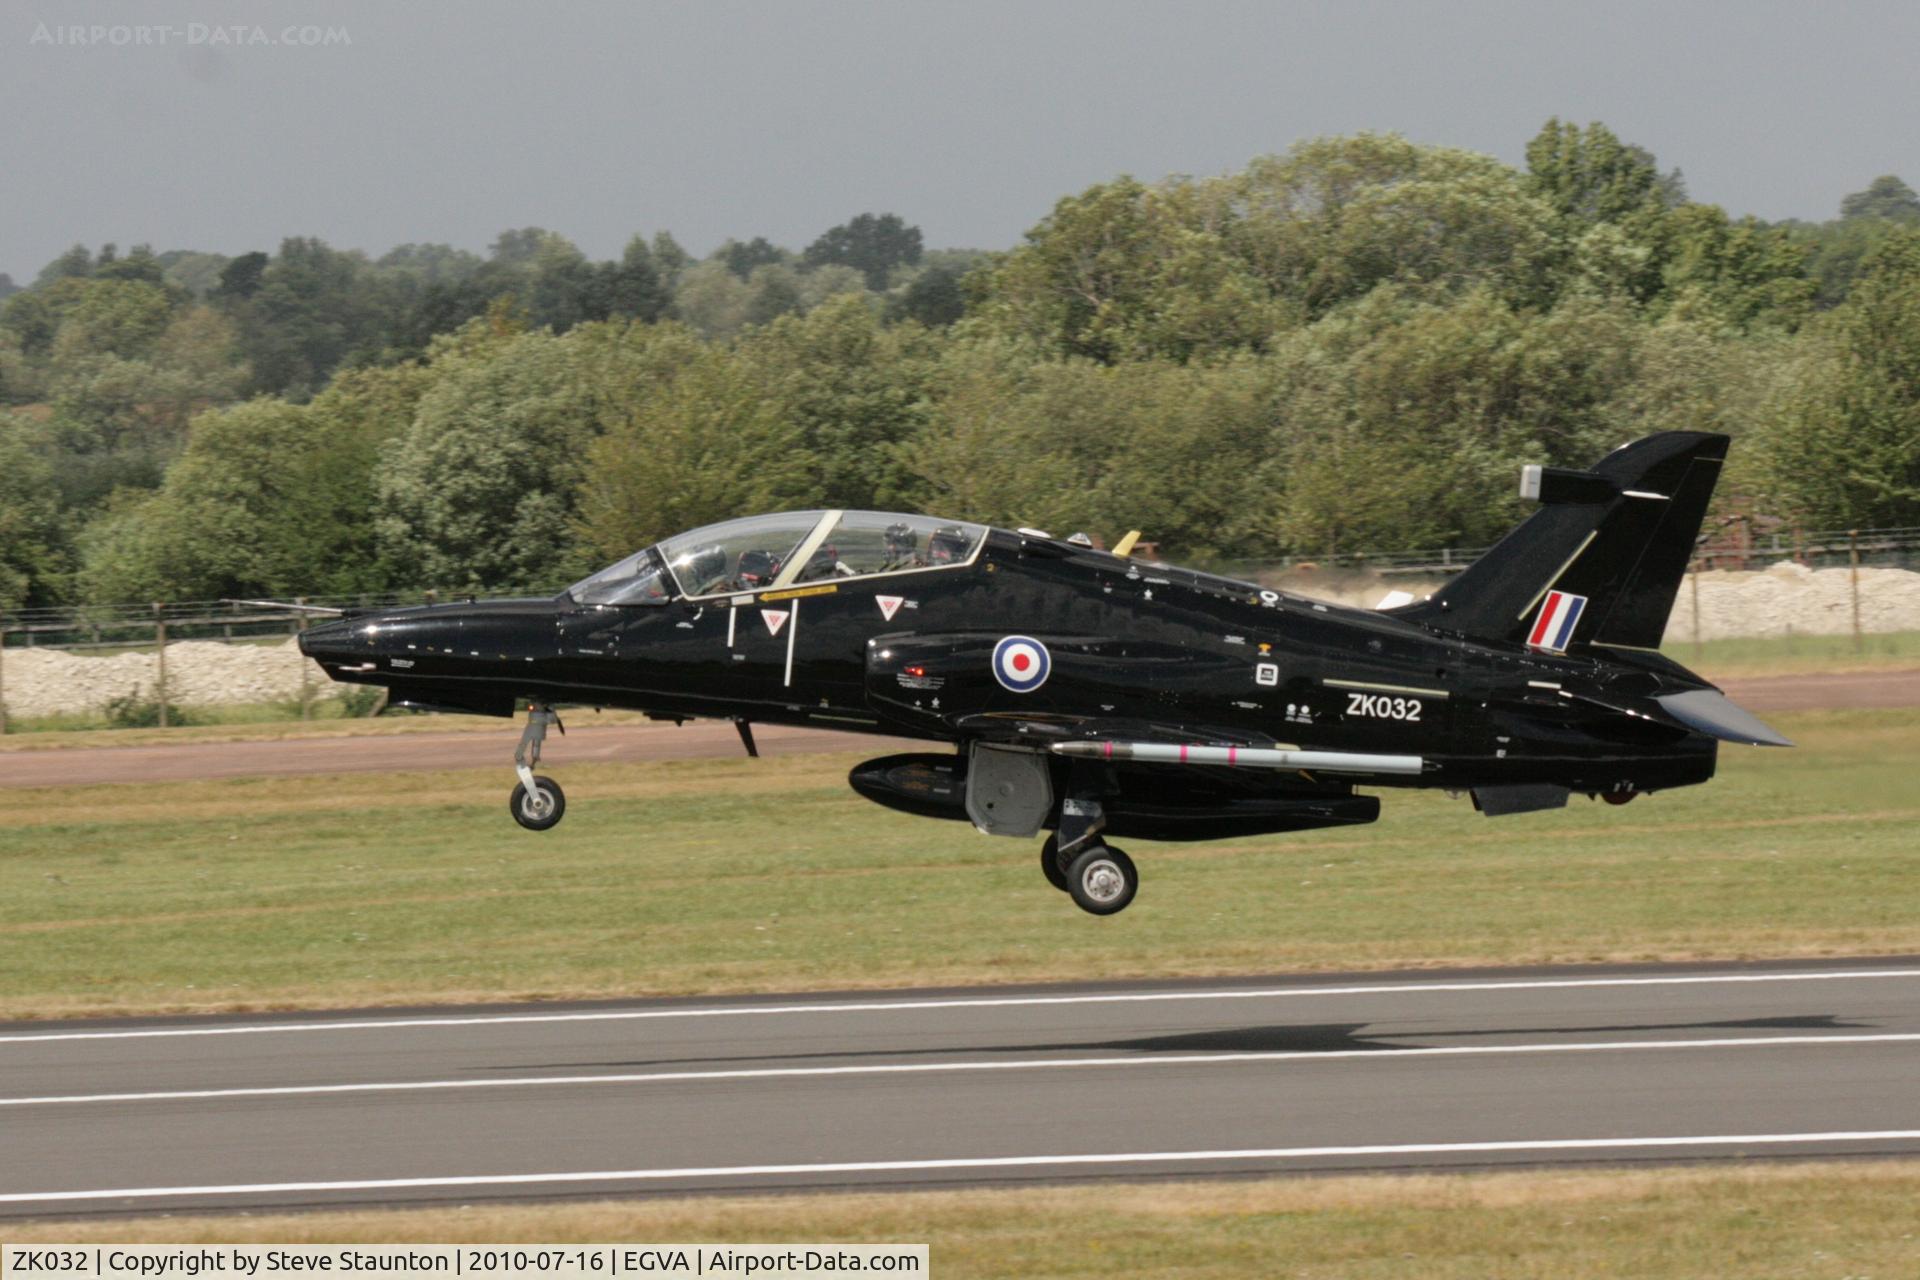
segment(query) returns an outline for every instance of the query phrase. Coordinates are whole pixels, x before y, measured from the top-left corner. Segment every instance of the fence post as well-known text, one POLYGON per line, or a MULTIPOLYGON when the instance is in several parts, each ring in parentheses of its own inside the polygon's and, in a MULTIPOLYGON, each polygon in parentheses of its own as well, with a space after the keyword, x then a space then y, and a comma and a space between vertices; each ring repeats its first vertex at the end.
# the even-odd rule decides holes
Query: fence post
MULTIPOLYGON (((297 615, 295 626, 296 643, 295 650, 296 661, 300 663, 301 679, 301 720, 306 721, 311 720, 312 704, 312 688, 308 666, 305 658, 298 648, 298 635, 306 629, 308 624, 308 615, 303 608, 297 615)), ((296 603, 304 606, 307 600, 305 596, 296 597, 296 603)))
POLYGON ((166 659, 166 628, 162 603, 156 602, 152 605, 155 621, 155 641, 157 665, 156 680, 156 697, 159 727, 168 727, 169 718, 168 713, 166 659))
POLYGON ((1850 591, 1851 599, 1851 621, 1855 653, 1863 650, 1863 637, 1861 627, 1860 614, 1858 530, 1849 530, 1850 591))
POLYGON ((4 613, 0 611, 0 735, 4 735, 8 730, 7 709, 5 699, 4 670, 5 622, 4 613))
POLYGON ((1694 654, 1697 661, 1703 654, 1699 591, 1700 561, 1696 558, 1693 562, 1690 581, 1694 654))

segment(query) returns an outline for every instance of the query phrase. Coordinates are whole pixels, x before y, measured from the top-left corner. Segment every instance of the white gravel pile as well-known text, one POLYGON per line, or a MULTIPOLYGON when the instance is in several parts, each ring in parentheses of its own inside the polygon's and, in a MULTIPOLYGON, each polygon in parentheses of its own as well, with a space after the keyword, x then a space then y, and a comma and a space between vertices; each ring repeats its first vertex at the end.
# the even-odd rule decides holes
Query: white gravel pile
MULTIPOLYGON (((1698 575, 1699 639, 1851 634, 1854 592, 1849 568, 1813 569, 1785 560, 1759 572, 1709 571, 1698 575)), ((1858 572, 1859 626, 1866 634, 1920 629, 1920 573, 1894 568, 1861 568, 1858 572)), ((1669 643, 1696 639, 1694 625, 1694 581, 1683 582, 1666 632, 1669 643)))
MULTIPOLYGON (((337 695, 341 687, 328 679, 318 666, 302 658, 292 640, 274 645, 189 641, 167 645, 167 701, 180 706, 266 702, 301 698, 303 673, 315 698, 337 695)), ((4 653, 0 693, 11 715, 25 717, 102 711, 109 701, 136 691, 143 700, 157 695, 157 661, 152 649, 96 657, 43 648, 9 648, 4 653)))
MULTIPOLYGON (((1665 636, 1668 643, 1693 642, 1696 576, 1700 623, 1698 639, 1851 634, 1853 590, 1849 568, 1813 569, 1785 560, 1762 571, 1706 571, 1682 581, 1665 636)), ((1890 568, 1861 568, 1858 572, 1859 620, 1864 634, 1920 630, 1920 572, 1890 568)), ((1283 589, 1355 607, 1379 608, 1390 592, 1405 591, 1418 598, 1438 589, 1440 580, 1315 577, 1309 573, 1282 580, 1283 589)))

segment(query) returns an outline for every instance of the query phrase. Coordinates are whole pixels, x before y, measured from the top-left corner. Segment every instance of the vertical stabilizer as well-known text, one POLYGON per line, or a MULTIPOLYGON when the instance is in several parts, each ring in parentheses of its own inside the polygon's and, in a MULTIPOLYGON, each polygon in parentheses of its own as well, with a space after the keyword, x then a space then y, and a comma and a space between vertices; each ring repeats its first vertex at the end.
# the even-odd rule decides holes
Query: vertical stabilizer
POLYGON ((1395 616, 1478 638, 1528 644, 1555 652, 1586 645, 1657 650, 1726 455, 1728 436, 1677 431, 1650 436, 1616 450, 1586 472, 1530 467, 1523 474, 1522 491, 1544 506, 1428 600, 1395 611, 1395 616))

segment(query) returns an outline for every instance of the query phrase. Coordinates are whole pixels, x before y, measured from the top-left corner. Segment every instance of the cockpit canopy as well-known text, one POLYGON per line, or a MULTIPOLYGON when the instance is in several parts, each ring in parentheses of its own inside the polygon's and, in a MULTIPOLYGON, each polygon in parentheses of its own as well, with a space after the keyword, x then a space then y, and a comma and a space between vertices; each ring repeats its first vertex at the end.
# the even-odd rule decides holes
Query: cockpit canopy
POLYGON ((662 603, 679 596, 691 598, 759 591, 796 584, 950 568, 974 562, 984 542, 986 527, 922 515, 844 510, 817 510, 746 517, 696 529, 647 548, 569 588, 568 595, 579 604, 634 605, 662 603))

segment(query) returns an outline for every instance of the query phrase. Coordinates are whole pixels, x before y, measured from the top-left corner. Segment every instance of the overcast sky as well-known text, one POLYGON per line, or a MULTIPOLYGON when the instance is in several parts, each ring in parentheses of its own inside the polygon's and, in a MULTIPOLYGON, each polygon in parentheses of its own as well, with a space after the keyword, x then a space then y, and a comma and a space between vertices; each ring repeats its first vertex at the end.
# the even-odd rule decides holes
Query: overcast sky
POLYGON ((894 211, 923 228, 930 246, 1007 247, 1061 196, 1118 174, 1218 173, 1312 135, 1379 129, 1521 161, 1525 142, 1548 116, 1601 121, 1684 171, 1692 196, 1767 218, 1833 216, 1841 196, 1890 171, 1920 183, 1920 3, 1633 3, 1551 0, 1516 3, 1280 3, 1057 0, 501 3, 162 0, 139 4, 0 0, 0 268, 23 282, 73 241, 243 252, 301 233, 379 253, 399 242, 442 241, 481 250, 500 229, 535 224, 565 233, 596 258, 614 254, 632 232, 669 229, 694 253, 758 233, 794 248, 859 211, 894 211), (345 33, 332 44, 277 43, 290 23, 345 33), (245 43, 217 41, 215 28, 246 23, 245 43))

